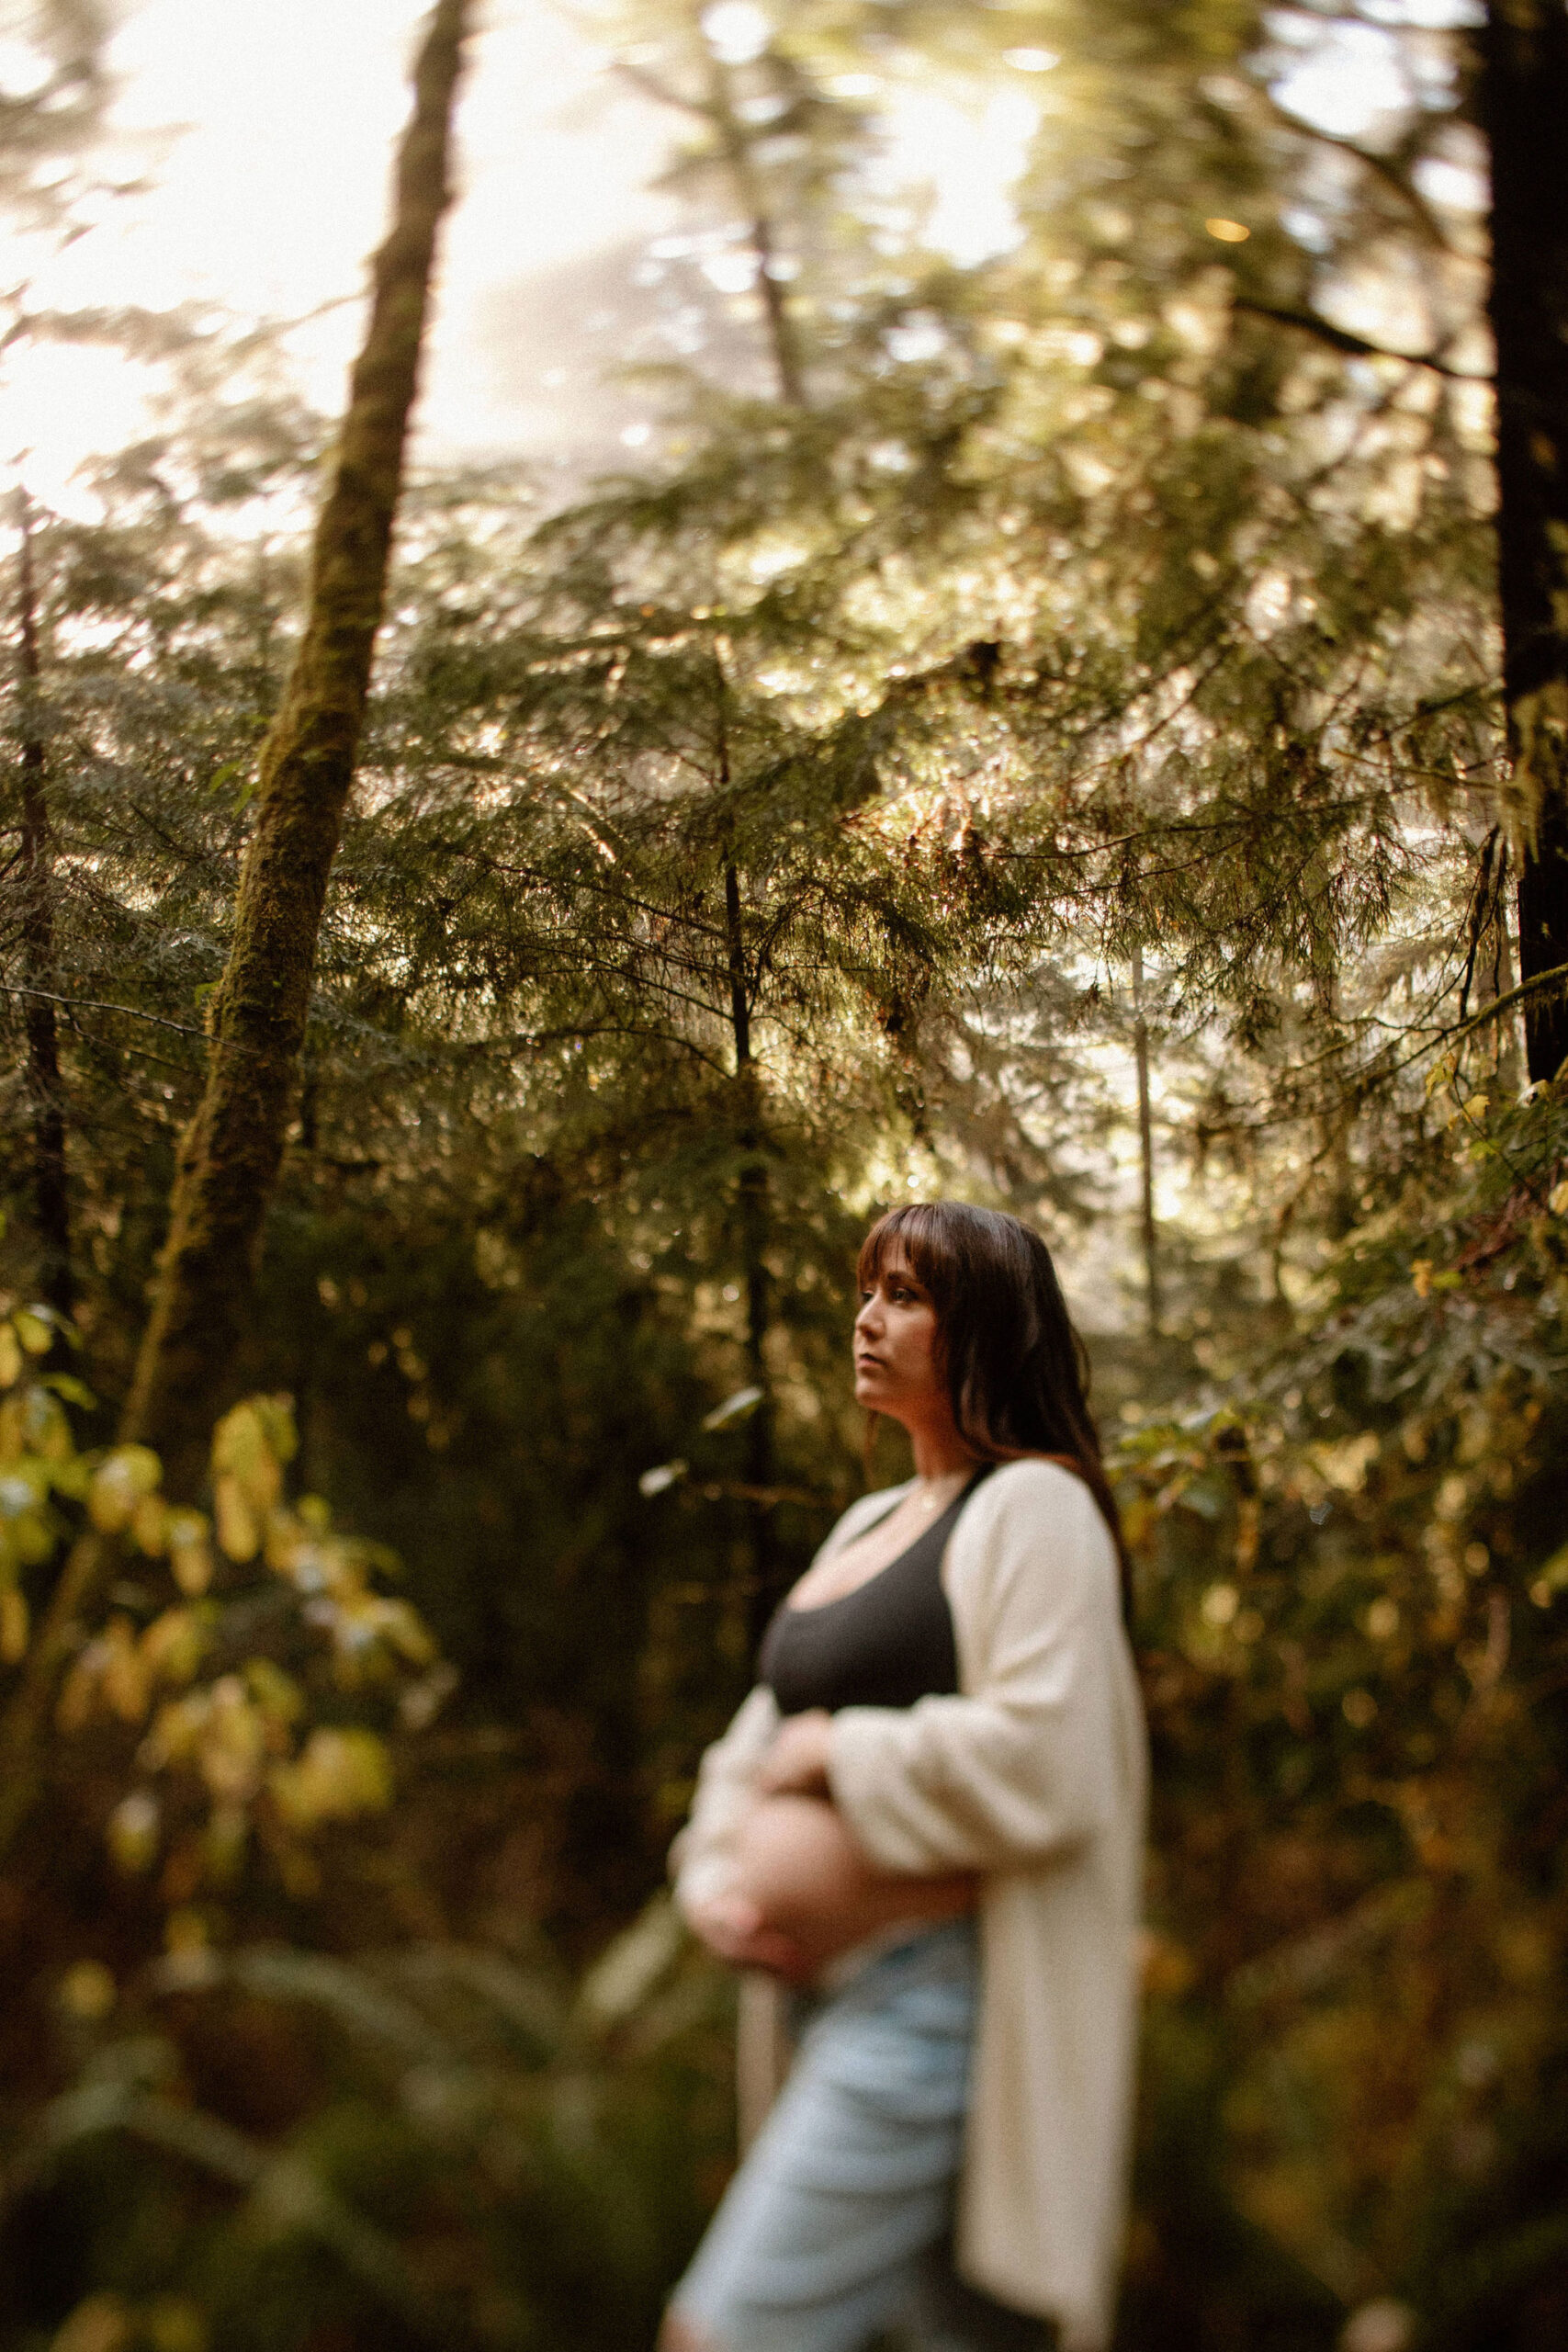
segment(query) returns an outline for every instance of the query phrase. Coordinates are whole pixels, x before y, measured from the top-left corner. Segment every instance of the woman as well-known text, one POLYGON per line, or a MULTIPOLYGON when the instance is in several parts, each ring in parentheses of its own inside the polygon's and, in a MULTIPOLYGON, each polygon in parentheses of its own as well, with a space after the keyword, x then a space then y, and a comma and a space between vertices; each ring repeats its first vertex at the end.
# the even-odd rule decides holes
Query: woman
POLYGON ((668 2312, 661 2352, 859 2352, 910 2302, 925 2259, 956 2218, 956 2268, 972 2288, 1013 2312, 1054 2321, 1069 2352, 1109 2337, 1132 2096, 1135 2028, 1134 1958, 1145 1784, 1143 1720, 1124 1625, 1124 1563, 1076 1342, 1046 1247, 1016 1218, 947 1203, 897 1210, 875 1226, 862 1252, 854 1349, 856 1397, 910 1432, 915 1479, 852 1506, 776 1616, 761 1648, 760 1683, 703 1764, 693 1815, 675 1849, 677 1900, 697 1933, 730 1962, 810 1986, 811 2010, 787 2084, 736 2177, 668 2312))

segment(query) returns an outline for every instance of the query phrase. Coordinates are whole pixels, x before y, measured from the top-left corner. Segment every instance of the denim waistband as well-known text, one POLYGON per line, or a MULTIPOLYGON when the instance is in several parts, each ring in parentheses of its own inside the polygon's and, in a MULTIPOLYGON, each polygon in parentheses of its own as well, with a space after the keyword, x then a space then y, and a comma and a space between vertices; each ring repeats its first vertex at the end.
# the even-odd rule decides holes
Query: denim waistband
POLYGON ((977 1966, 977 1930, 973 1915, 964 1915, 931 1926, 913 1922, 907 1932, 888 1931, 897 1940, 880 1937, 872 1944, 845 1953, 802 1997, 802 2005, 813 2015, 829 2003, 878 1999, 896 1986, 913 1981, 934 1981, 972 1974, 977 1966))

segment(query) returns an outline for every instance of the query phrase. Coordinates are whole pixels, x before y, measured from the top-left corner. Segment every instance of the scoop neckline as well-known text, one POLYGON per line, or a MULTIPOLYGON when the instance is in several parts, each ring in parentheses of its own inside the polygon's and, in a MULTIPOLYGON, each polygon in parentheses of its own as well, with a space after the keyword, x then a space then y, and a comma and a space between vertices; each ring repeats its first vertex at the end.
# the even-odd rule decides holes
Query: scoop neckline
MULTIPOLYGON (((897 1566, 956 1508, 961 1507, 969 1498, 987 1465, 980 1464, 976 1473, 934 1519, 890 1560, 850 1589, 823 1601, 802 1605, 793 1603, 787 1595, 781 1605, 781 1613, 803 1618, 823 1613, 863 1593, 897 1566)), ((859 1540, 889 1519, 916 1482, 910 1479, 895 1490, 887 1510, 878 1515, 852 1540, 859 1540)))

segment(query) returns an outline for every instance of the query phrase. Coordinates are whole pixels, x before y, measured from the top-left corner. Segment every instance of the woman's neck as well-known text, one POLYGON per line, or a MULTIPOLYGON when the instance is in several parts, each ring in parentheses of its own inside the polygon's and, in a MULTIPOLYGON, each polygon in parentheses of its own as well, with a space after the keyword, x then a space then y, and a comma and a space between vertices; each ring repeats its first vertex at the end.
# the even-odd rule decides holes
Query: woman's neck
POLYGON ((978 1459, 950 1422, 935 1428, 925 1426, 908 1429, 917 1476, 924 1483, 953 1477, 974 1467, 978 1459))

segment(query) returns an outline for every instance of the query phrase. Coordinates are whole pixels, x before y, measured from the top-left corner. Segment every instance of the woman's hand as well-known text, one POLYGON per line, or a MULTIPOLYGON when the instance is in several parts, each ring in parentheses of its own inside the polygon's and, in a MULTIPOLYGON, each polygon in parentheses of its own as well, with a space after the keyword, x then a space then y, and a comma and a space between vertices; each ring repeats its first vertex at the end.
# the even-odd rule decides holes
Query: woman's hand
POLYGON ((757 1782, 760 1792, 770 1794, 829 1795, 828 1765, 832 1718, 828 1710, 817 1709, 785 1718, 761 1761, 757 1782))
POLYGON ((761 1905, 749 1897, 737 1894, 714 1898, 685 1912, 688 1925, 705 1945, 720 1959, 736 1967, 761 1969, 797 1983, 807 1981, 818 1964, 792 1937, 767 1924, 761 1905))

